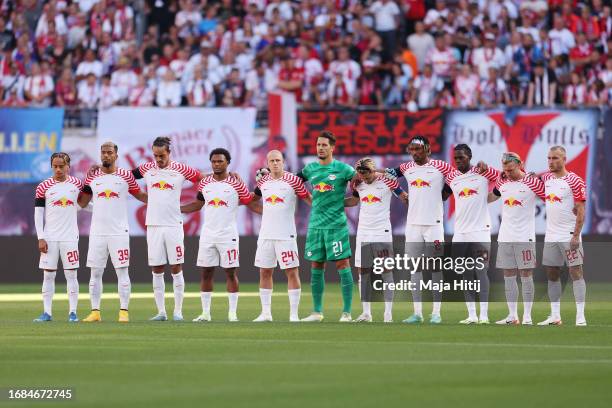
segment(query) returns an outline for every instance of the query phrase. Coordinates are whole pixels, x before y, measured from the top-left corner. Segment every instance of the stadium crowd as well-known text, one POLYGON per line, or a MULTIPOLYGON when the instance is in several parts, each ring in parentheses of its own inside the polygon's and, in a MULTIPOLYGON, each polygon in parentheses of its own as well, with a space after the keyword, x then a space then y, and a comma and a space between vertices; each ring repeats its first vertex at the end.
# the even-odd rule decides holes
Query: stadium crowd
POLYGON ((508 106, 609 106, 612 102, 612 20, 610 3, 602 0, 298 0, 0 0, 0 99, 2 106, 63 106, 84 109, 103 109, 116 105, 143 106, 253 106, 265 110, 268 92, 279 89, 292 92, 303 106, 359 106, 400 107, 414 110, 439 106, 469 108, 508 106))

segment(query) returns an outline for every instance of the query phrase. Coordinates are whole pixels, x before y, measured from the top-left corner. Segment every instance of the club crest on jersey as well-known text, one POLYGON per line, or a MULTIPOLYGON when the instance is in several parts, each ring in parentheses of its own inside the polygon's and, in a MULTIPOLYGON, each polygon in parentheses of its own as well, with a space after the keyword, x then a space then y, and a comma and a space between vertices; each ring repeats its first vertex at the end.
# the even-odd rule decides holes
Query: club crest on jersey
POLYGON ((562 201, 562 199, 553 193, 546 195, 546 197, 545 198, 547 202, 553 203, 557 202, 561 203, 562 201))
POLYGON ((174 190, 174 186, 173 185, 168 183, 165 181, 158 181, 160 182, 153 183, 151 186, 151 188, 156 188, 160 190, 174 190))
POLYGON ((368 194, 368 195, 361 198, 361 202, 368 204, 370 204, 382 202, 381 198, 378 197, 371 194, 368 194))
POLYGON ((214 199, 208 201, 207 205, 210 206, 212 206, 216 208, 221 207, 228 207, 228 206, 227 202, 218 198, 214 198, 214 199))
POLYGON ((272 205, 279 203, 283 203, 285 202, 284 199, 274 194, 272 194, 272 195, 266 198, 265 201, 267 203, 274 204, 272 205))
POLYGON ((523 204, 520 200, 518 200, 512 197, 510 197, 504 201, 504 205, 506 205, 510 207, 521 206, 522 208, 523 204))
POLYGON ((97 194, 99 195, 96 195, 101 198, 108 199, 106 200, 113 198, 119 198, 119 194, 109 189, 107 189, 97 194))
POLYGON ((426 181, 419 178, 410 183, 410 187, 411 186, 419 188, 427 187, 431 187, 431 184, 427 181, 426 181))
POLYGON ((473 189, 471 188, 467 187, 463 189, 458 193, 458 197, 469 197, 473 195, 477 195, 478 193, 479 192, 475 189, 473 189))
POLYGON ((326 183, 324 182, 319 182, 313 186, 313 190, 320 192, 334 191, 334 186, 326 183))
POLYGON ((328 179, 333 181, 334 180, 336 179, 336 175, 332 174, 331 173, 328 177, 328 179))
POLYGON ((73 201, 66 198, 67 197, 64 197, 52 202, 52 205, 55 206, 63 207, 74 206, 74 202, 73 201))

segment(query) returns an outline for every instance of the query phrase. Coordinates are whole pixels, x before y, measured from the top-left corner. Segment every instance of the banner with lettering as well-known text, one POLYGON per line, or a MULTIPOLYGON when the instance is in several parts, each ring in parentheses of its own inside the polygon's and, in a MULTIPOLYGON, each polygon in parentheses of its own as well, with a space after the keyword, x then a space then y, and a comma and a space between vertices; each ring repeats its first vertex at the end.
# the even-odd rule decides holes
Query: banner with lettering
POLYGON ((64 112, 64 108, 37 109, 33 108, 0 108, 0 183, 17 183, 38 182, 52 175, 49 160, 52 153, 60 150, 62 134, 64 112))
MULTIPOLYGON (((97 144, 109 140, 115 142, 119 149, 119 166, 128 169, 132 169, 143 163, 153 160, 151 147, 154 139, 159 136, 168 136, 172 139, 171 159, 195 167, 205 173, 211 173, 209 158, 210 151, 217 147, 227 148, 231 155, 230 171, 240 173, 246 180, 254 171, 251 165, 253 159, 252 148, 253 144, 256 112, 253 108, 129 108, 116 107, 99 112, 97 144)), ((132 235, 145 235, 145 226, 146 206, 136 200, 130 199, 130 231, 132 235)), ((198 235, 202 221, 201 212, 185 215, 184 226, 186 235, 198 235)), ((254 233, 252 217, 241 207, 238 220, 239 231, 241 235, 250 235, 254 233)), ((181 198, 182 202, 191 202, 197 195, 196 186, 186 181, 181 198)))
MULTIPOLYGON (((473 154, 472 163, 483 161, 496 168, 501 169, 501 157, 504 152, 511 151, 519 154, 525 163, 526 171, 540 174, 548 171, 547 154, 550 147, 557 145, 565 147, 567 154, 567 168, 583 178, 587 184, 587 216, 583 232, 589 232, 591 215, 593 175, 597 146, 597 133, 599 117, 599 109, 565 110, 554 110, 521 110, 513 117, 500 110, 486 111, 449 111, 446 117, 444 130, 446 159, 452 163, 453 147, 459 143, 469 144, 473 154)), ((544 202, 538 202, 536 213, 536 233, 543 234, 546 227, 545 206, 544 202)), ((500 221, 501 203, 497 201, 489 206, 492 220, 492 232, 497 233, 500 221)), ((445 230, 448 234, 453 232, 454 218, 454 204, 451 199, 446 210, 445 230)))

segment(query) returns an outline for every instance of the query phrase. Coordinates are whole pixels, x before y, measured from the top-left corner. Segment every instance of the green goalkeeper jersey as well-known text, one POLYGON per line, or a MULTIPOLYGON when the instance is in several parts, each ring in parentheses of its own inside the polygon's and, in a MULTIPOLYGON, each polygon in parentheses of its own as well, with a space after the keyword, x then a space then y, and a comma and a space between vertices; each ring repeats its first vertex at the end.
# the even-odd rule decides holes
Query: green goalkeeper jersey
POLYGON ((308 228, 325 229, 339 229, 347 227, 347 221, 344 206, 344 200, 347 184, 355 174, 355 170, 350 166, 334 159, 329 165, 321 165, 318 161, 306 165, 300 173, 312 186, 312 206, 308 228))

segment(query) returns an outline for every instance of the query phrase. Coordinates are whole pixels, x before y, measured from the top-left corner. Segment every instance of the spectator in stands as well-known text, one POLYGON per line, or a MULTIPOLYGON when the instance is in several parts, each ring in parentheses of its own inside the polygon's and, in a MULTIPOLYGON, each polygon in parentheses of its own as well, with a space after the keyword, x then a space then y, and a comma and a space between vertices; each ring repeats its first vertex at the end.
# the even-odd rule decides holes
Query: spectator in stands
POLYGON ((47 107, 51 105, 52 101, 51 97, 54 89, 54 81, 51 75, 42 69, 40 64, 34 63, 32 66, 30 75, 26 77, 24 85, 24 95, 27 102, 28 100, 28 105, 32 107, 47 107))
POLYGON ((128 99, 129 106, 138 107, 147 107, 152 106, 155 96, 155 89, 151 87, 147 83, 147 78, 143 75, 139 75, 137 83, 135 87, 131 88, 128 99))
POLYGON ((203 76, 203 71, 201 66, 195 68, 193 78, 187 83, 186 92, 187 99, 189 106, 199 107, 206 106, 214 106, 215 96, 213 86, 211 82, 203 76))
MULTIPOLYGON (((451 74, 452 68, 457 62, 453 52, 446 44, 443 34, 440 33, 435 36, 435 48, 427 55, 426 64, 431 65, 436 78, 446 82, 451 82, 451 74)), ((443 0, 438 0, 438 4, 443 0)))
POLYGON ((587 99, 587 87, 584 80, 577 71, 571 72, 571 81, 565 88, 563 92, 563 98, 564 104, 566 108, 576 108, 580 106, 584 105, 587 99))
POLYGON ((374 16, 374 26, 377 33, 380 37, 382 39, 383 51, 382 57, 384 62, 389 62, 395 54, 399 24, 400 24, 399 18, 401 13, 399 8, 395 1, 389 0, 375 0, 369 10, 374 16))
POLYGON ((499 77, 498 69, 494 67, 489 67, 489 74, 487 79, 482 81, 480 85, 480 103, 486 108, 495 108, 502 105, 512 106, 513 104, 508 92, 505 81, 499 77))
POLYGON ((298 103, 302 101, 302 91, 304 83, 304 68, 299 68, 295 66, 295 62, 293 58, 287 56, 282 59, 282 67, 279 72, 278 77, 278 85, 279 89, 289 92, 294 94, 298 103))
POLYGON ((65 68, 62 70, 62 74, 60 78, 57 82, 55 88, 55 97, 57 106, 68 107, 74 107, 78 104, 76 83, 74 77, 70 68, 65 68))
POLYGON ((96 60, 95 52, 91 49, 87 49, 85 52, 85 57, 83 61, 78 64, 76 71, 76 79, 79 83, 81 81, 90 74, 94 75, 96 79, 100 79, 103 74, 103 67, 102 63, 98 60, 96 60))
POLYGON ((565 22, 560 14, 554 14, 554 28, 549 32, 548 37, 550 42, 551 52, 551 56, 554 57, 561 55, 567 55, 571 49, 575 46, 575 41, 574 36, 571 31, 566 28, 565 22))
POLYGON ((127 104, 128 99, 131 89, 136 86, 138 82, 138 78, 135 72, 130 67, 130 62, 127 57, 123 57, 119 60, 118 69, 112 73, 110 82, 117 95, 117 99, 116 103, 121 104, 127 104))
POLYGON ((112 83, 111 76, 107 74, 102 77, 100 87, 98 109, 108 109, 114 106, 119 104, 122 100, 122 94, 120 89, 112 83))
POLYGON ((174 74, 171 69, 166 69, 165 73, 157 88, 156 103, 158 107, 177 107, 181 105, 181 85, 176 79, 174 74))
POLYGON ((2 61, 6 61, 8 67, 1 77, 0 86, 0 100, 4 101, 11 98, 13 104, 19 101, 25 103, 24 96, 25 76, 21 74, 17 63, 11 61, 7 58, 2 61))
POLYGON ((478 70, 478 74, 482 80, 488 79, 489 68, 493 67, 497 69, 502 68, 505 63, 504 53, 496 46, 496 38, 494 34, 489 32, 484 35, 484 46, 475 50, 474 51, 472 62, 478 70))
POLYGON ((333 77, 329 83, 327 90, 327 100, 331 106, 340 107, 350 107, 354 106, 354 101, 353 96, 355 92, 354 83, 343 75, 342 71, 338 70, 333 73, 333 77))
POLYGON ((432 35, 425 31, 425 26, 423 22, 417 21, 415 24, 415 33, 410 35, 407 40, 407 44, 410 50, 413 52, 417 59, 418 66, 418 70, 421 71, 425 64, 428 55, 435 46, 434 39, 432 35))
POLYGON ((550 69, 545 68, 544 63, 540 61, 535 64, 535 66, 530 81, 528 90, 527 105, 530 108, 534 106, 541 107, 552 107, 555 103, 557 88, 557 82, 555 73, 550 69))
POLYGON ((411 99, 420 109, 432 108, 432 107, 436 106, 438 94, 441 92, 444 87, 443 81, 435 75, 430 64, 424 66, 422 74, 415 79, 412 92, 411 99))
POLYGON ((480 80, 477 74, 473 73, 471 66, 467 64, 463 64, 459 74, 455 79, 454 87, 457 105, 462 108, 467 108, 472 109, 476 108, 479 102, 480 94, 480 80))
MULTIPOLYGON (((374 106, 383 107, 383 99, 380 78, 375 71, 376 64, 368 60, 363 63, 364 69, 363 75, 359 78, 358 85, 358 105, 369 106, 374 106)), ((389 96, 385 104, 390 105, 400 105, 404 99, 403 92, 407 91, 407 79, 405 89, 401 89, 401 85, 397 93, 397 97, 391 101, 397 100, 397 103, 389 102, 389 96)), ((402 73, 401 68, 396 63, 393 67, 393 76, 397 75, 398 77, 394 82, 394 84, 401 84, 401 78, 402 73)))

